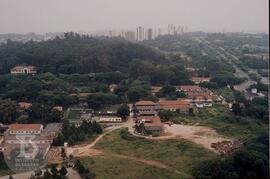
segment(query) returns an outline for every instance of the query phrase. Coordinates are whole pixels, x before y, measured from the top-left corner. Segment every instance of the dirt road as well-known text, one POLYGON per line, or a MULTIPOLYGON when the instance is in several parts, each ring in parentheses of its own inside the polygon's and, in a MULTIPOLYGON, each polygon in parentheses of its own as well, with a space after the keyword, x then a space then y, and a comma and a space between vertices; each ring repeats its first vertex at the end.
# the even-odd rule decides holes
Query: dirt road
POLYGON ((120 128, 120 126, 115 126, 111 127, 105 132, 99 136, 91 143, 87 145, 79 145, 71 147, 68 147, 66 151, 67 155, 68 156, 72 154, 75 157, 92 156, 101 155, 102 153, 102 152, 98 150, 92 149, 92 147, 106 135, 111 132, 115 130, 120 128))

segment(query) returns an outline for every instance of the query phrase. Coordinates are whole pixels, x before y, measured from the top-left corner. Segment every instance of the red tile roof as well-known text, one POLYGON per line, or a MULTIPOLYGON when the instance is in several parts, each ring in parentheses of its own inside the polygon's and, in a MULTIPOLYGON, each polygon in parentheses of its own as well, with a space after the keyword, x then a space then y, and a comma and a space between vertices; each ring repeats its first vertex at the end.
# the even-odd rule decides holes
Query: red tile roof
POLYGON ((191 108, 192 106, 190 102, 189 101, 179 100, 167 100, 163 101, 160 101, 159 103, 161 108, 166 110, 169 109, 184 109, 191 108))
POLYGON ((145 116, 141 117, 138 117, 138 120, 142 121, 143 120, 145 121, 144 125, 147 126, 155 126, 159 125, 158 126, 162 125, 160 117, 156 116, 145 116))
POLYGON ((9 130, 16 130, 14 131, 19 130, 34 130, 32 131, 37 130, 41 130, 43 126, 40 124, 13 124, 9 125, 9 130))
POLYGON ((142 100, 135 103, 137 104, 134 105, 139 106, 154 106, 157 104, 151 101, 146 101, 142 100))

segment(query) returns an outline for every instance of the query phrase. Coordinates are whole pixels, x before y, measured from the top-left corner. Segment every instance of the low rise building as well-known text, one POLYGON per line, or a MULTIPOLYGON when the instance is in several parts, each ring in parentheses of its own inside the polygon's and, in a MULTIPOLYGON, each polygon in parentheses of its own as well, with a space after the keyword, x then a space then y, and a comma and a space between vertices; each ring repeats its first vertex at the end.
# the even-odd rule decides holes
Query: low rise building
POLYGON ((141 133, 161 133, 164 129, 163 124, 161 122, 160 118, 157 116, 142 116, 144 117, 139 117, 137 121, 137 131, 141 133))
POLYGON ((15 66, 15 67, 11 69, 10 73, 13 74, 36 74, 37 72, 35 67, 33 66, 15 66))
POLYGON ((38 135, 36 134, 41 134, 41 133, 43 129, 43 125, 39 124, 12 124, 10 125, 9 126, 7 133, 8 131, 8 133, 13 135, 14 133, 14 135, 19 134, 33 134, 38 135))
POLYGON ((45 158, 49 150, 54 138, 57 137, 62 128, 62 124, 58 123, 52 123, 47 125, 45 129, 43 129, 43 125, 39 124, 12 124, 8 126, 8 130, 5 132, 4 139, 0 147, 1 149, 5 154, 5 155, 9 155, 14 151, 18 150, 23 146, 21 145, 26 145, 27 147, 22 157, 29 158, 34 158, 39 154, 45 158))
POLYGON ((20 109, 24 110, 25 109, 29 109, 32 105, 32 103, 24 102, 19 102, 18 105, 20 109))
POLYGON ((191 113, 193 112, 193 108, 192 104, 188 101, 182 100, 163 100, 165 101, 160 101, 159 104, 161 109, 165 110, 169 110, 170 111, 182 113, 186 114, 191 113))
POLYGON ((195 84, 199 84, 203 82, 210 82, 210 78, 208 77, 192 77, 191 79, 195 84))
POLYGON ((135 108, 139 111, 144 111, 155 110, 159 109, 159 107, 157 103, 150 101, 141 100, 141 101, 136 102, 135 104, 135 108))
POLYGON ((96 121, 96 122, 103 123, 120 123, 122 122, 122 118, 117 116, 97 116, 92 119, 96 121))

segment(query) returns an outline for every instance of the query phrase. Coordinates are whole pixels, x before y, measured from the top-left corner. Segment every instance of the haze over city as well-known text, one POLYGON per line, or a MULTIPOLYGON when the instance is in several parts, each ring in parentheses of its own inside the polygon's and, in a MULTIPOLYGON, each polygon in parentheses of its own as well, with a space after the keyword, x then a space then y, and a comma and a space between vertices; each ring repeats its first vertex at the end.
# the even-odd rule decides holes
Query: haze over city
POLYGON ((78 31, 84 31, 86 32, 99 30, 118 29, 133 29, 139 26, 158 28, 158 27, 165 28, 170 24, 185 26, 191 31, 226 32, 268 32, 269 20, 269 0, 206 0, 202 1, 194 0, 146 0, 148 1, 138 0, 134 1, 130 0, 79 0, 26 0, 22 1, 14 0, 1 0, 0 5, 0 33, 21 33, 34 32, 38 33, 51 32, 78 31))

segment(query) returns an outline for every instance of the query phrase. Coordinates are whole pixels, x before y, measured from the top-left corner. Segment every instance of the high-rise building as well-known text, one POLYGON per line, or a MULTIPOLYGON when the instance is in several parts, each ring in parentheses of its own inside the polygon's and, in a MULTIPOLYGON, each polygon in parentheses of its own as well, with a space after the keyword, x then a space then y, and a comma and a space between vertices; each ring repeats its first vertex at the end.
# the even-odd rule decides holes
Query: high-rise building
POLYGON ((136 29, 136 40, 139 41, 143 41, 145 39, 144 36, 144 28, 140 26, 136 29))
POLYGON ((175 25, 171 24, 169 24, 168 27, 168 35, 173 35, 177 34, 175 25))
POLYGON ((148 30, 147 28, 146 35, 146 40, 152 40, 154 38, 153 34, 154 36, 153 31, 153 29, 149 28, 148 30))
POLYGON ((135 36, 135 32, 133 31, 126 31, 124 35, 124 38, 129 41, 135 41, 136 40, 135 36))

